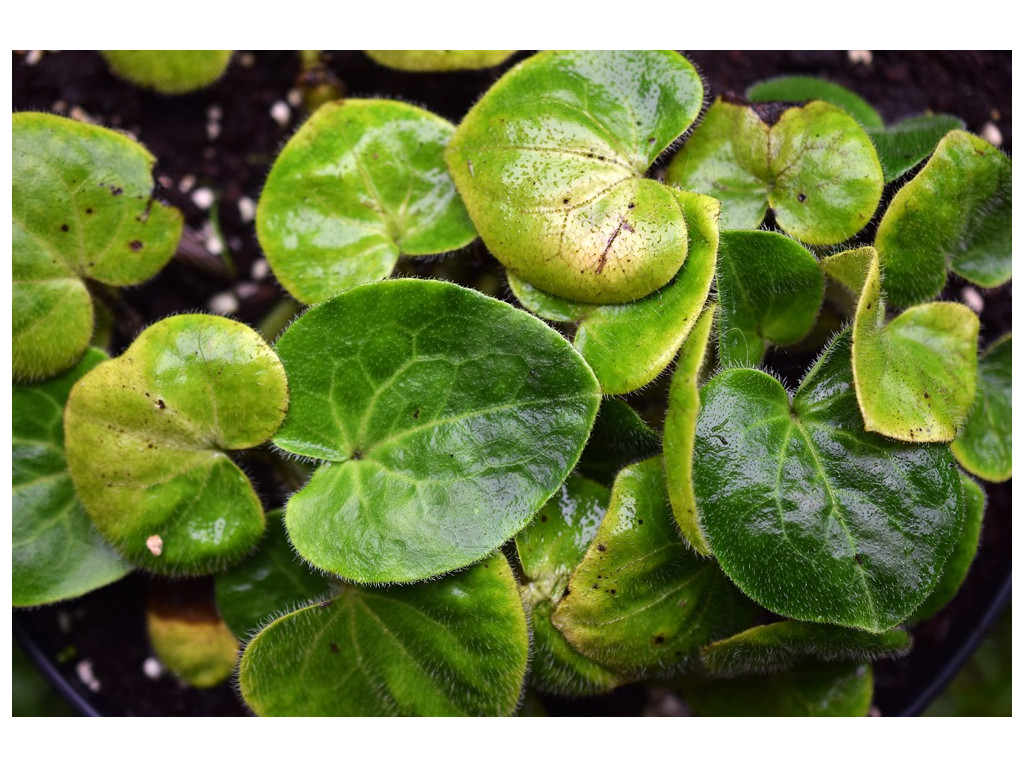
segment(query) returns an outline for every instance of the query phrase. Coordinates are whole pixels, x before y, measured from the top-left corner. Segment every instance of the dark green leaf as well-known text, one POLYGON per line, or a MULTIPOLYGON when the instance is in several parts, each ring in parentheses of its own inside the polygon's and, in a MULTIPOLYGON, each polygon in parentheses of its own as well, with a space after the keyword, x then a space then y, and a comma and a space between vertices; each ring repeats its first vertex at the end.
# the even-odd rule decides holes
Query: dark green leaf
POLYGON ((973 406, 961 431, 951 446, 954 456, 967 471, 990 482, 1004 482, 1012 477, 1012 337, 1008 334, 992 344, 979 359, 977 382, 973 406))
POLYGON ((579 473, 609 487, 618 473, 625 466, 656 455, 661 452, 661 437, 645 423, 641 417, 626 403, 614 397, 603 398, 593 430, 576 469, 579 473))
POLYGON ((883 170, 885 181, 888 184, 911 170, 931 154, 940 140, 950 131, 964 128, 963 121, 953 116, 938 114, 940 115, 924 115, 907 118, 887 128, 869 129, 868 134, 874 143, 883 170))
POLYGON ((746 97, 753 102, 807 102, 815 99, 827 102, 844 110, 866 128, 882 128, 883 120, 876 110, 862 98, 848 89, 824 79, 806 76, 781 76, 758 82, 747 88, 746 97))

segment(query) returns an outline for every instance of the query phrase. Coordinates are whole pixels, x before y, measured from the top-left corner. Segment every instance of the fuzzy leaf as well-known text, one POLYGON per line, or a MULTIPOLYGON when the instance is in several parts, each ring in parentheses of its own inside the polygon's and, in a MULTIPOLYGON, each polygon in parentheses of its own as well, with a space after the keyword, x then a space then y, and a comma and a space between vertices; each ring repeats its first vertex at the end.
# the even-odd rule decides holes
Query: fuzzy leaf
POLYGON ((649 427, 637 413, 623 401, 613 397, 603 398, 592 432, 575 471, 606 486, 610 486, 618 473, 625 466, 659 454, 661 450, 661 436, 649 427))
POLYGON ((875 243, 880 259, 885 294, 895 305, 906 306, 931 299, 945 287, 947 268, 982 287, 996 287, 1011 278, 1012 162, 1003 153, 981 138, 956 129, 945 136, 924 168, 895 195, 878 228, 875 243))
POLYGON ((961 431, 951 445, 954 456, 967 471, 990 482, 1004 482, 1012 477, 1012 341, 1009 333, 992 344, 979 359, 974 403, 961 431))
POLYGON ((700 530, 693 491, 692 469, 695 433, 700 404, 699 384, 707 353, 717 307, 713 305, 705 310, 681 350, 671 385, 664 432, 664 457, 667 488, 675 520, 685 541, 701 556, 710 556, 711 552, 700 530))
POLYGON ((940 140, 950 131, 964 128, 964 121, 952 116, 939 114, 937 115, 924 115, 907 118, 887 128, 869 129, 868 134, 875 145, 887 184, 904 175, 932 154, 940 140))
POLYGON ((824 282, 817 260, 810 252, 792 239, 778 233, 762 231, 723 232, 717 268, 717 284, 720 309, 718 346, 719 360, 722 365, 760 365, 769 344, 788 345, 798 342, 810 332, 818 315, 824 293, 824 282))
POLYGON ((258 445, 270 439, 281 422, 288 405, 287 381, 279 359, 254 330, 229 319, 203 315, 178 315, 159 322, 143 331, 121 357, 101 364, 80 380, 69 397, 65 420, 67 459, 75 487, 94 524, 128 561, 148 570, 168 574, 210 573, 243 557, 259 540, 264 528, 262 506, 247 477, 232 461, 228 452, 258 445))
POLYGON ((853 663, 839 664, 821 664, 809 663, 792 670, 771 675, 730 680, 705 681, 686 687, 686 699, 698 716, 760 717, 829 716, 862 717, 868 715, 873 693, 873 675, 870 665, 853 663))
POLYGON ((525 602, 531 608, 534 646, 530 675, 531 687, 558 695, 588 695, 608 691, 620 682, 615 673, 576 651, 551 623, 552 614, 567 591, 572 572, 582 559, 597 530, 608 506, 609 493, 606 488, 584 478, 570 477, 529 526, 516 537, 516 544, 526 581, 520 588, 525 602))
POLYGON ((878 634, 835 626, 794 621, 781 621, 751 628, 731 637, 710 644, 701 650, 701 657, 710 671, 717 677, 734 677, 765 674, 791 669, 806 660, 815 660, 823 662, 865 661, 906 655, 910 650, 911 638, 904 630, 892 629, 878 634))
POLYGON ((697 558, 679 538, 668 502, 660 456, 625 468, 616 479, 609 508, 584 558, 569 580, 569 594, 561 600, 552 621, 578 651, 625 675, 668 674, 694 666, 700 646, 738 630, 750 622, 753 606, 734 589, 714 561, 697 558))
POLYGON ((526 526, 546 500, 559 488, 581 454, 599 405, 597 383, 585 362, 558 333, 526 313, 462 287, 437 281, 393 280, 357 288, 313 308, 291 325, 277 344, 293 390, 289 417, 273 442, 285 450, 323 462, 307 485, 288 501, 286 521, 292 543, 302 556, 318 567, 355 582, 412 582, 453 570, 479 560, 526 526))
POLYGON ((246 647, 240 664, 239 685, 246 703, 258 714, 278 716, 509 715, 516 708, 526 670, 529 641, 525 613, 512 573, 504 557, 496 556, 469 569, 426 583, 377 590, 344 584, 335 599, 301 609, 272 622, 246 647))
POLYGON ((184 51, 154 50, 136 50, 132 51, 102 51, 103 56, 115 74, 137 85, 163 94, 174 95, 186 93, 203 88, 217 81, 224 74, 233 52, 208 50, 184 51))
POLYGON ((979 323, 976 315, 965 306, 956 303, 938 302, 912 307, 887 324, 885 303, 882 296, 878 256, 873 248, 867 247, 835 254, 823 262, 823 269, 859 297, 853 325, 853 373, 858 401, 866 430, 909 442, 948 442, 954 439, 967 414, 975 393, 979 323))
POLYGON ((12 181, 13 373, 17 380, 45 378, 70 368, 85 352, 93 332, 93 307, 85 279, 116 286, 132 285, 153 276, 172 257, 182 230, 182 214, 152 199, 154 159, 144 147, 120 133, 53 115, 25 112, 12 115, 12 181))
POLYGON ((324 105, 295 134, 275 161, 260 199, 256 217, 258 238, 279 281, 294 297, 309 305, 361 284, 380 280, 390 275, 400 255, 429 255, 460 249, 477 236, 444 164, 443 152, 455 128, 444 119, 417 107, 394 101, 349 99, 324 105))
POLYGON ((686 257, 686 221, 677 199, 662 183, 643 177, 657 157, 690 126, 702 107, 703 85, 694 67, 678 53, 670 51, 541 52, 511 69, 479 101, 461 123, 445 155, 449 168, 486 247, 512 272, 543 291, 580 302, 620 303, 646 296, 671 281, 686 257))
POLYGON ((750 597, 781 616, 881 632, 908 618, 934 588, 963 525, 964 503, 960 477, 946 445, 898 444, 864 430, 853 387, 850 332, 846 331, 830 344, 793 397, 770 375, 754 369, 729 369, 710 380, 701 390, 701 409, 697 427, 693 474, 700 528, 723 570, 750 597))
POLYGON ((197 600, 189 594, 187 581, 181 595, 177 594, 176 583, 165 584, 151 590, 146 609, 146 621, 149 640, 156 655, 171 672, 190 686, 201 689, 214 687, 228 680, 234 671, 240 651, 239 642, 216 612, 212 603, 207 600, 197 600))
POLYGON ((486 69, 499 65, 516 51, 497 50, 373 50, 364 52, 376 63, 394 69, 413 72, 444 72, 462 70, 486 69))
POLYGON ((220 614, 236 637, 243 640, 250 638, 271 620, 304 604, 326 596, 330 591, 330 580, 323 575, 312 570, 309 565, 297 557, 287 538, 282 510, 267 513, 267 536, 253 555, 223 574, 217 574, 215 581, 216 602, 220 614))
POLYGON ((824 79, 806 76, 781 76, 755 83, 747 89, 746 98, 753 102, 805 102, 820 99, 844 110, 866 128, 883 128, 883 119, 872 106, 853 91, 824 79))
POLYGON ((820 100, 785 110, 773 125, 763 121, 761 108, 734 104, 717 99, 704 117, 703 121, 671 163, 665 180, 670 184, 712 196, 722 201, 722 229, 755 229, 763 220, 769 206, 775 211, 777 225, 796 238, 810 245, 825 245, 843 242, 861 230, 870 220, 880 200, 883 184, 882 170, 871 141, 857 122, 844 111, 820 100))
POLYGON ((64 451, 63 410, 73 384, 107 357, 102 351, 91 349, 75 367, 54 379, 35 385, 14 385, 12 389, 12 519, 12 589, 14 606, 39 605, 76 597, 120 579, 131 569, 96 530, 77 497, 67 467, 64 451))

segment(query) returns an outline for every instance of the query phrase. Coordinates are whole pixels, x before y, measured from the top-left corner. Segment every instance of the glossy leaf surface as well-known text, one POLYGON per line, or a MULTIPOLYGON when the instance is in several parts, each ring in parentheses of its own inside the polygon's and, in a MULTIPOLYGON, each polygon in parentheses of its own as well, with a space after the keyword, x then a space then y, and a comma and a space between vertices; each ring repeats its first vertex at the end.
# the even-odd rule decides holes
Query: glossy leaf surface
POLYGON ((685 541, 701 556, 710 556, 711 552, 700 529, 692 478, 693 452, 697 420, 700 407, 699 385, 714 324, 716 306, 712 305, 705 310, 681 350, 672 381, 665 420, 664 439, 664 458, 667 488, 675 520, 685 541))
POLYGON ((531 524, 516 537, 516 545, 526 581, 520 588, 525 602, 532 610, 533 653, 530 671, 531 686, 539 690, 560 695, 580 695, 598 693, 612 689, 620 680, 615 673, 576 651, 551 622, 552 613, 568 591, 570 576, 583 557, 597 530, 608 507, 609 491, 605 487, 586 479, 572 476, 545 506, 531 524))
POLYGON ((688 688, 686 692, 687 701, 698 716, 767 717, 827 716, 864 717, 869 713, 873 692, 873 675, 870 665, 847 663, 843 664, 806 664, 796 669, 772 675, 726 680, 708 681, 688 688))
POLYGON ((869 129, 868 133, 875 145, 887 184, 904 175, 931 155, 939 141, 950 131, 964 128, 963 120, 949 115, 938 114, 936 115, 924 115, 907 118, 887 128, 869 129))
POLYGON ((964 581, 977 553, 986 502, 985 492, 980 485, 967 475, 962 475, 965 500, 965 523, 960 536, 946 564, 936 588, 912 617, 912 621, 918 622, 926 620, 938 612, 956 595, 964 581))
POLYGON ((246 647, 240 664, 239 683, 244 700, 257 714, 278 716, 483 715, 509 715, 516 707, 526 670, 528 647, 527 621, 516 583, 505 558, 496 556, 467 570, 419 584, 375 590, 347 584, 333 600, 300 609, 271 623, 246 647))
POLYGON ((400 255, 427 255, 457 250, 475 239, 476 233, 444 164, 443 152, 455 128, 444 119, 417 107, 394 101, 349 99, 323 105, 294 135, 273 164, 257 208, 257 235, 277 278, 294 297, 310 305, 360 284, 381 280, 391 274, 400 255))
POLYGON ((852 383, 850 333, 846 331, 830 344, 791 400, 782 385, 767 373, 751 369, 727 369, 702 387, 693 473, 700 527, 721 568, 749 596, 775 613, 800 620, 835 624, 877 632, 890 628, 907 618, 931 592, 963 526, 964 504, 960 476, 945 445, 899 444, 864 430, 852 383))
POLYGON ((746 97, 753 102, 804 102, 815 100, 827 102, 844 110, 866 128, 883 128, 883 119, 872 106, 853 91, 824 79, 807 76, 781 76, 758 82, 747 88, 746 97))
POLYGON ((686 59, 672 51, 541 52, 511 69, 479 101, 461 123, 446 153, 447 164, 486 247, 512 272, 545 292, 586 303, 620 303, 643 297, 670 282, 686 257, 686 221, 677 199, 663 184, 643 177, 657 156, 690 126, 702 107, 703 87, 698 73, 686 59))
POLYGON ((93 332, 93 308, 85 278, 116 286, 130 285, 146 280, 162 268, 173 254, 182 230, 181 213, 152 199, 154 158, 142 146, 120 133, 53 115, 25 112, 12 116, 12 255, 13 374, 20 380, 44 378, 70 368, 85 351, 93 332))
POLYGON ((623 469, 613 486, 610 506, 584 558, 569 580, 569 591, 555 611, 553 622, 577 650, 603 664, 628 675, 667 674, 695 664, 700 646, 738 630, 750 622, 753 606, 730 584, 714 561, 696 557, 678 536, 667 497, 660 456, 623 469))
POLYGON ((617 397, 603 398, 590 438, 576 467, 577 472, 606 486, 611 486, 618 472, 625 466, 661 453, 661 436, 649 427, 631 407, 617 397))
POLYGON ((933 155, 921 172, 899 190, 878 227, 875 244, 880 256, 884 290, 888 299, 901 307, 932 299, 943 289, 948 269, 983 287, 995 287, 1011 279, 1012 167, 1010 159, 983 139, 961 131, 951 131, 939 143, 933 155))
POLYGON ((75 493, 64 455, 63 409, 69 393, 75 382, 107 357, 103 352, 93 349, 73 368, 58 377, 36 385, 13 385, 12 390, 12 590, 14 606, 39 605, 76 597, 117 580, 131 569, 95 529, 75 493))
POLYGON ((499 50, 373 50, 364 52, 374 61, 389 68, 414 72, 443 72, 461 70, 486 69, 499 65, 516 51, 499 50))
POLYGON ((227 572, 216 576, 215 583, 216 602, 220 614, 236 637, 243 640, 251 637, 271 620, 314 600, 326 596, 330 591, 330 581, 296 556, 288 540, 282 511, 267 512, 267 536, 254 554, 227 572))
POLYGON ((139 86, 168 95, 182 94, 206 87, 220 78, 228 66, 233 51, 197 50, 189 51, 148 50, 129 51, 102 51, 103 56, 115 74, 139 86))
POLYGON ((797 343, 810 332, 818 315, 824 293, 824 282, 817 260, 809 251, 792 239, 778 233, 763 231, 723 232, 717 267, 717 285, 720 308, 718 347, 719 360, 722 365, 759 365, 770 344, 787 345, 797 343))
POLYGON ((121 357, 97 366, 76 385, 68 401, 65 428, 68 463, 77 492, 97 527, 130 562, 152 571, 171 574, 206 574, 240 559, 259 541, 264 529, 262 506, 247 477, 230 458, 227 452, 260 445, 273 435, 287 410, 288 388, 281 362, 254 330, 226 318, 202 315, 178 315, 159 322, 143 331, 121 357))
POLYGON ((714 676, 729 677, 766 674, 791 669, 807 659, 825 662, 854 661, 864 662, 882 658, 905 656, 910 650, 911 638, 905 631, 894 629, 879 634, 835 626, 794 621, 782 621, 751 628, 731 637, 710 644, 701 650, 701 658, 714 676))
POLYGON ((563 337, 529 314, 465 288, 437 281, 391 280, 355 289, 313 308, 291 325, 277 344, 293 390, 289 416, 273 442, 285 450, 323 462, 305 488, 290 498, 285 515, 291 541, 301 555, 318 567, 356 582, 410 582, 450 571, 479 560, 522 529, 563 482, 581 454, 599 405, 598 385, 585 362, 563 337))
POLYGON ((967 471, 990 482, 1000 482, 1010 479, 1012 473, 1012 337, 1008 334, 992 344, 979 359, 974 403, 961 431, 951 445, 954 456, 967 471))
POLYGON ((754 229, 762 222, 769 206, 774 210, 778 226, 796 238, 812 246, 840 243, 860 231, 870 220, 880 200, 883 184, 882 170, 871 141, 857 122, 841 109, 819 100, 785 110, 772 126, 765 122, 756 107, 733 104, 718 98, 668 168, 667 183, 712 196, 722 201, 722 229, 754 229))
POLYGON ((974 398, 977 362, 978 317, 966 306, 946 301, 914 306, 887 323, 885 302, 882 296, 878 257, 873 248, 867 247, 833 255, 823 262, 824 270, 859 296, 853 327, 853 373, 858 401, 866 430, 909 442, 948 442, 954 439, 974 398))

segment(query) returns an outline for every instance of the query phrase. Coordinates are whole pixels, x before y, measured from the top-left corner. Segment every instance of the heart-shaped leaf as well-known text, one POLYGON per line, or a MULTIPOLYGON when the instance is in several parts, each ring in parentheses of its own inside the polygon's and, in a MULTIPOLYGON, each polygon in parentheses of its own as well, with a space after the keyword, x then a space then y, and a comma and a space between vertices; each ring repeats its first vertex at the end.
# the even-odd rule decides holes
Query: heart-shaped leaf
POLYGON ((558 320, 557 313, 580 322, 573 342, 595 372, 605 394, 622 394, 633 391, 653 381, 670 363, 695 322, 709 292, 714 271, 719 239, 717 222, 720 204, 709 197, 672 189, 678 199, 688 222, 689 256, 671 283, 646 297, 627 304, 595 305, 574 304, 553 296, 543 297, 540 291, 510 276, 510 284, 523 305, 543 317, 558 320))
POLYGON ((576 467, 576 472, 609 487, 618 473, 625 466, 659 454, 661 450, 661 436, 649 427, 637 413, 623 401, 613 397, 603 398, 590 438, 576 467))
POLYGON ((924 621, 937 613, 956 595, 965 579, 977 552, 986 502, 986 497, 982 488, 969 476, 961 475, 964 488, 966 510, 964 527, 952 553, 948 559, 937 586, 925 602, 917 610, 911 619, 915 622, 924 621))
POLYGON ((1008 334, 992 344, 979 359, 974 403, 961 431, 951 445, 954 456, 967 471, 990 482, 1002 482, 1012 477, 1012 336, 1008 334))
POLYGON ((815 100, 827 102, 844 110, 858 121, 864 128, 882 128, 884 124, 882 118, 874 108, 857 94, 842 86, 820 78, 807 76, 781 76, 755 83, 748 88, 746 94, 747 99, 753 102, 804 102, 815 100))
POLYGON ((531 315, 467 289, 439 281, 391 280, 354 289, 313 308, 291 325, 276 345, 293 387, 289 416, 274 441, 282 449, 323 462, 306 487, 290 498, 285 517, 292 543, 301 555, 316 566, 355 582, 412 582, 460 568, 480 559, 524 528, 565 479, 581 454, 599 405, 598 385, 586 363, 564 338, 531 315))
POLYGON ((212 50, 174 51, 166 50, 136 50, 132 51, 102 51, 103 56, 115 74, 139 86, 169 95, 181 94, 204 88, 220 78, 228 66, 233 51, 212 50))
POLYGON ((809 716, 863 717, 868 714, 873 694, 873 675, 870 665, 853 663, 837 664, 807 663, 795 669, 771 675, 725 680, 703 681, 686 685, 685 692, 687 701, 698 716, 757 717, 775 716, 780 717, 809 716))
POLYGON ((956 129, 945 136, 924 168, 895 195, 878 228, 874 246, 880 255, 884 289, 888 299, 902 307, 931 299, 943 289, 948 269, 983 287, 996 287, 1011 278, 1012 202, 1012 164, 1010 159, 985 140, 956 129))
POLYGON ((381 589, 339 584, 339 594, 332 600, 295 611, 271 623, 246 647, 240 663, 239 684, 244 700, 257 714, 287 716, 358 715, 510 715, 517 705, 526 670, 529 641, 523 605, 511 570, 503 557, 496 556, 469 569, 426 583, 381 589))
POLYGON ((281 362, 254 330, 223 317, 182 314, 159 322, 143 331, 121 357, 99 365, 80 380, 71 393, 65 415, 66 455, 75 487, 93 522, 129 561, 150 571, 172 574, 210 573, 240 559, 257 543, 264 530, 262 506, 245 474, 233 463, 227 452, 260 445, 273 435, 287 410, 288 388, 281 362))
POLYGON ((367 50, 366 54, 377 63, 393 69, 415 72, 443 72, 461 70, 486 69, 499 65, 516 52, 507 50, 367 50))
POLYGON ((279 510, 266 513, 267 536, 253 555, 223 574, 217 574, 215 581, 216 603, 221 616, 237 638, 244 640, 250 638, 271 620, 330 593, 330 581, 296 556, 286 535, 283 513, 279 510))
POLYGON ((516 537, 516 545, 526 581, 520 588, 525 602, 531 609, 534 647, 530 673, 531 686, 539 690, 559 695, 587 695, 609 690, 621 682, 615 673, 576 651, 551 623, 552 614, 568 591, 570 576, 583 557, 597 530, 608 506, 609 493, 606 488, 584 478, 570 477, 562 488, 545 506, 531 524, 516 537))
POLYGON ((700 647, 750 624, 753 606, 730 584, 714 561, 696 557, 678 537, 667 498, 661 457, 656 457, 623 469, 616 480, 609 508, 585 556, 569 580, 569 594, 561 599, 552 621, 578 651, 625 675, 668 674, 694 665, 700 647))
POLYGON ((272 167, 259 202, 256 218, 258 239, 277 278, 292 296, 309 305, 361 284, 380 280, 390 275, 400 255, 421 256, 456 250, 470 243, 477 235, 444 165, 443 152, 455 129, 445 120, 413 105, 385 100, 350 99, 326 104, 314 113, 286 145, 272 167))
POLYGON ((763 231, 736 231, 722 233, 716 280, 720 310, 718 345, 719 360, 722 365, 760 365, 769 344, 787 345, 797 343, 810 332, 818 315, 824 293, 824 281, 817 261, 811 253, 794 240, 778 233, 763 231))
POLYGON ((774 210, 778 226, 801 241, 814 245, 836 244, 850 238, 867 224, 879 203, 883 186, 883 173, 873 146, 863 128, 845 111, 820 100, 779 112, 764 107, 735 104, 717 99, 706 114, 703 121, 669 165, 666 182, 712 196, 722 201, 722 229, 754 229, 761 223, 769 206, 774 210), (777 116, 777 123, 765 122, 777 116))
POLYGON ((75 367, 54 379, 35 385, 15 385, 12 389, 12 519, 12 589, 14 606, 38 605, 76 597, 115 581, 129 572, 130 568, 95 529, 75 493, 64 454, 63 410, 73 384, 107 357, 103 352, 94 349, 89 351, 75 367))
POLYGON ((754 369, 729 369, 714 377, 702 389, 694 455, 693 477, 700 527, 719 565, 746 594, 775 613, 800 620, 835 624, 877 632, 893 627, 911 615, 933 589, 962 528, 964 503, 961 479, 946 445, 898 444, 864 430, 853 386, 850 332, 844 332, 828 346, 791 401, 783 385, 771 376, 754 369))
POLYGON ((868 129, 868 134, 875 145, 887 184, 904 175, 932 154, 940 140, 950 131, 964 128, 963 120, 949 115, 938 114, 936 115, 924 115, 907 118, 887 128, 868 129))
POLYGON ((977 363, 978 318, 967 306, 948 302, 938 302, 912 307, 887 324, 885 303, 882 294, 878 255, 872 247, 866 247, 833 255, 822 263, 823 270, 859 297, 853 325, 853 373, 858 401, 866 430, 909 442, 948 442, 954 439, 974 399, 977 363))
POLYGON ((713 304, 704 311, 681 350, 672 381, 665 420, 664 441, 664 459, 668 492, 675 520, 685 541, 701 556, 710 556, 711 552, 700 530, 693 491, 692 473, 694 440, 700 404, 699 386, 717 307, 713 304))
POLYGON ((662 183, 643 177, 657 157, 690 126, 701 110, 704 88, 694 67, 678 53, 670 51, 540 52, 507 72, 465 116, 445 154, 449 168, 486 247, 512 272, 546 292, 581 302, 620 303, 643 297, 669 282, 687 257, 686 221, 677 199, 662 183))
POLYGON ((911 638, 905 631, 894 629, 877 634, 853 629, 794 621, 782 621, 751 628, 731 637, 710 644, 701 650, 701 656, 708 669, 717 677, 734 677, 765 674, 790 669, 809 659, 824 662, 853 661, 865 661, 906 655, 910 650, 911 638))
POLYGON ((182 228, 181 213, 153 200, 152 157, 140 144, 117 132, 53 115, 27 112, 12 115, 12 258, 13 372, 16 379, 27 380, 49 377, 72 366, 86 350, 93 332, 93 308, 85 279, 120 287, 141 282, 158 272, 174 253, 182 228))

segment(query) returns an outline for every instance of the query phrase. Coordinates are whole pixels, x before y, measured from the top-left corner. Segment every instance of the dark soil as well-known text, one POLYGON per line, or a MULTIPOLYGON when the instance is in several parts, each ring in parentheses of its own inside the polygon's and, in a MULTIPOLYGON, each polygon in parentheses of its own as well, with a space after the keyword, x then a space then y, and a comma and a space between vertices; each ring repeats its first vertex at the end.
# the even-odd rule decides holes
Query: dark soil
MULTIPOLYGON (((115 314, 112 352, 118 355, 142 327, 174 312, 211 310, 211 300, 233 303, 233 316, 256 327, 287 298, 263 263, 251 221, 245 215, 246 200, 256 201, 274 155, 303 119, 302 108, 288 100, 301 75, 296 53, 260 52, 237 55, 224 78, 209 89, 181 97, 161 97, 112 77, 98 53, 69 51, 45 55, 34 64, 21 52, 13 52, 13 108, 72 114, 134 133, 158 159, 159 195, 185 212, 187 227, 179 253, 154 280, 109 299, 115 314), (195 203, 195 189, 210 189, 217 198, 211 213, 195 203), (223 255, 210 246, 211 221, 219 227, 223 255), (270 115, 284 104, 291 116, 281 124, 270 115)), ((695 52, 688 53, 704 75, 711 96, 732 92, 740 95, 756 80, 783 74, 816 74, 853 89, 875 106, 887 122, 928 111, 958 115, 975 134, 996 127, 1009 154, 1012 148, 1011 55, 1007 52, 875 52, 870 63, 854 63, 847 52, 695 52)), ((135 715, 238 715, 245 711, 229 683, 207 692, 188 689, 166 674, 154 680, 142 673, 145 660, 151 655, 146 638, 144 607, 150 578, 138 573, 115 585, 63 605, 15 613, 15 630, 23 633, 40 660, 55 666, 72 688, 100 713, 135 715), (82 679, 81 663, 86 662, 100 688, 90 691, 82 679)), ((898 714, 917 707, 920 694, 968 645, 1009 579, 1011 558, 1010 483, 988 487, 989 505, 979 555, 962 591, 944 612, 914 630, 915 649, 907 659, 876 664, 876 703, 882 714, 898 714)), ((450 74, 405 74, 380 68, 359 52, 329 52, 326 65, 351 96, 378 96, 410 100, 456 122, 502 72, 526 53, 492 71, 450 74)), ((501 269, 478 242, 454 259, 408 261, 399 267, 405 273, 440 276, 502 294, 501 269)), ((629 686, 610 695, 576 702, 546 700, 550 714, 638 714, 651 701, 643 687, 629 686)), ((268 508, 283 504, 290 487, 261 452, 251 452, 244 462, 268 508)), ((1012 309, 1009 286, 984 294, 983 344, 1010 330, 1012 309)), ((801 377, 803 358, 783 350, 767 363, 787 376, 801 377)), ((179 584, 200 600, 209 595, 209 580, 179 584)), ((652 404, 663 395, 662 387, 654 386, 643 395, 652 404)), ((945 297, 959 299, 963 283, 953 281, 945 297)))

